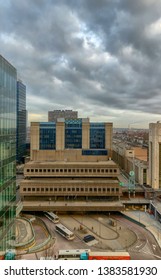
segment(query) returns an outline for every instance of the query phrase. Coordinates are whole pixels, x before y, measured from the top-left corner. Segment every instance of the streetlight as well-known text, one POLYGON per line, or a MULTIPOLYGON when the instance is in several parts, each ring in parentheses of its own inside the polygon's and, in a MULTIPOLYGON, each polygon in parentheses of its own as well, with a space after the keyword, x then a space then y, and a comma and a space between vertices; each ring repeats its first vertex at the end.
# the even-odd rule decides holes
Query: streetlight
POLYGON ((101 222, 103 219, 104 218, 98 217, 99 227, 99 235, 101 238, 101 222))

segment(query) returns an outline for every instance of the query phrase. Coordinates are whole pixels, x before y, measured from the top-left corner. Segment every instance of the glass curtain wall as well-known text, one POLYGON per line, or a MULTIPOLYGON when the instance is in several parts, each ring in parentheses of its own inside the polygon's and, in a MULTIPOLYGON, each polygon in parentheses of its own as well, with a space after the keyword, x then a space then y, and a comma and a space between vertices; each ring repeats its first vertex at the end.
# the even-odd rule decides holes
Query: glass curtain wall
POLYGON ((72 120, 73 119, 69 120, 65 120, 65 149, 81 149, 82 147, 82 119, 78 119, 72 120))
POLYGON ((17 84, 17 155, 16 157, 18 162, 22 162, 24 157, 26 153, 26 120, 27 116, 26 111, 26 86, 20 81, 18 81, 17 84))
POLYGON ((14 225, 15 217, 16 186, 16 95, 17 73, 15 68, 0 55, 0 257, 6 250, 14 247, 15 231, 14 225))
POLYGON ((48 122, 46 123, 42 122, 41 124, 40 122, 40 133, 39 137, 40 141, 40 150, 52 150, 56 148, 56 126, 55 122, 48 122))
POLYGON ((103 123, 90 123, 90 149, 105 149, 105 124, 103 123))

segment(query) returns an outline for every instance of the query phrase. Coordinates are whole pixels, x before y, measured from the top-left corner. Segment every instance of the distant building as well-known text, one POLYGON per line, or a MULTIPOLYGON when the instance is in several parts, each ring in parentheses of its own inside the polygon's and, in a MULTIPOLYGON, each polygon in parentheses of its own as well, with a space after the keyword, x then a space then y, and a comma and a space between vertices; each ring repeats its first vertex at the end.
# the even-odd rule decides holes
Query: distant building
POLYGON ((56 122, 58 118, 71 119, 77 119, 78 117, 78 113, 77 111, 69 110, 52 110, 54 111, 49 111, 48 114, 48 121, 51 122, 56 122))
POLYGON ((124 206, 120 201, 120 197, 122 193, 118 178, 119 172, 118 166, 111 160, 112 152, 112 135, 113 123, 93 123, 86 119, 58 119, 57 122, 35 122, 31 123, 31 144, 30 151, 31 161, 25 164, 24 171, 24 175, 25 179, 20 183, 20 192, 23 199, 23 210, 36 210, 35 202, 39 204, 37 210, 42 211, 48 210, 55 211, 92 211, 123 210, 124 206), (75 202, 75 204, 68 205, 68 202, 75 202), (107 203, 114 200, 114 204, 107 203), (58 203, 50 203, 54 201, 58 203))
POLYGON ((149 126, 149 180, 150 180, 149 184, 155 189, 161 189, 161 123, 159 122, 155 123, 150 123, 149 126))
POLYGON ((16 96, 17 76, 17 72, 15 68, 4 58, 0 54, 0 258, 6 250, 14 247, 15 233, 15 218, 16 186, 16 127, 16 96))
POLYGON ((17 82, 17 148, 16 158, 17 162, 23 162, 23 157, 25 156, 26 152, 26 126, 27 120, 26 101, 26 87, 20 80, 18 81, 17 82))
POLYGON ((130 172, 130 171, 134 171, 135 175, 135 181, 141 185, 145 185, 149 184, 149 174, 147 156, 147 148, 138 147, 127 145, 126 143, 119 141, 121 140, 117 141, 115 140, 113 144, 113 159, 118 165, 119 163, 120 168, 125 171, 128 176, 130 172))

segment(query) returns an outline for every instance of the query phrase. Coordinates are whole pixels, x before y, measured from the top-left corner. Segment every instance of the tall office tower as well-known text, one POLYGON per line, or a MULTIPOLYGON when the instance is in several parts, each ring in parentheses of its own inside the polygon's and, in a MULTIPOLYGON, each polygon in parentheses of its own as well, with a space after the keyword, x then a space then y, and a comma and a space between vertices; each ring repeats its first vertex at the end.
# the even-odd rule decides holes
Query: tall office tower
POLYGON ((51 122, 56 122, 58 118, 71 119, 77 119, 78 117, 78 113, 77 111, 69 110, 52 110, 54 111, 49 111, 48 114, 48 121, 51 122))
POLYGON ((18 81, 17 82, 17 141, 16 154, 16 158, 17 162, 21 162, 23 161, 23 157, 26 153, 26 120, 27 116, 26 111, 26 87, 20 80, 18 81))
POLYGON ((15 68, 4 58, 0 54, 0 256, 3 256, 5 251, 13 246, 14 246, 15 230, 14 221, 15 223, 15 212, 16 190, 16 173, 15 169, 16 161, 16 94, 17 72, 15 68))
POLYGON ((159 122, 155 123, 150 123, 149 126, 149 184, 155 189, 161 189, 161 123, 159 122))

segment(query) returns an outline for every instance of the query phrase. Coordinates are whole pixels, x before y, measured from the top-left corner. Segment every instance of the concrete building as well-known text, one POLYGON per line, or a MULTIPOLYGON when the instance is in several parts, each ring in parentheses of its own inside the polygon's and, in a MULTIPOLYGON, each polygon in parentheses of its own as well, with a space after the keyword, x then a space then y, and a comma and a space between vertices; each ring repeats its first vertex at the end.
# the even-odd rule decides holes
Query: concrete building
POLYGON ((6 250, 11 248, 14 246, 15 232, 14 221, 15 223, 16 185, 16 96, 17 76, 17 72, 15 68, 4 58, 0 54, 0 258, 6 250))
POLYGON ((114 140, 116 141, 113 144, 113 158, 115 162, 119 164, 120 168, 125 171, 125 172, 128 176, 131 170, 135 172, 135 182, 141 185, 148 185, 149 183, 149 173, 147 157, 147 148, 137 147, 131 146, 126 144, 126 143, 114 140))
POLYGON ((161 123, 159 122, 155 123, 150 123, 149 126, 149 184, 156 190, 157 190, 161 189, 161 123))
POLYGON ((51 122, 56 122, 58 118, 71 119, 77 119, 78 117, 78 113, 77 111, 69 110, 52 110, 54 111, 49 111, 48 114, 48 121, 51 122))
POLYGON ((36 210, 34 201, 39 201, 39 206, 37 210, 70 211, 74 210, 78 211, 87 209, 93 211, 98 208, 98 211, 111 209, 120 210, 124 209, 119 200, 122 194, 122 190, 119 185, 118 174, 119 176, 119 167, 111 160, 112 154, 112 123, 93 123, 86 119, 78 119, 72 120, 58 119, 57 122, 39 123, 31 122, 31 160, 25 164, 24 173, 25 178, 20 185, 20 190, 24 205, 24 210, 36 210), (89 203, 81 208, 81 203, 90 201, 96 203, 102 201, 102 204, 94 207, 89 203), (115 201, 116 205, 109 206, 108 201, 115 201), (69 202, 76 203, 69 206, 69 202))

